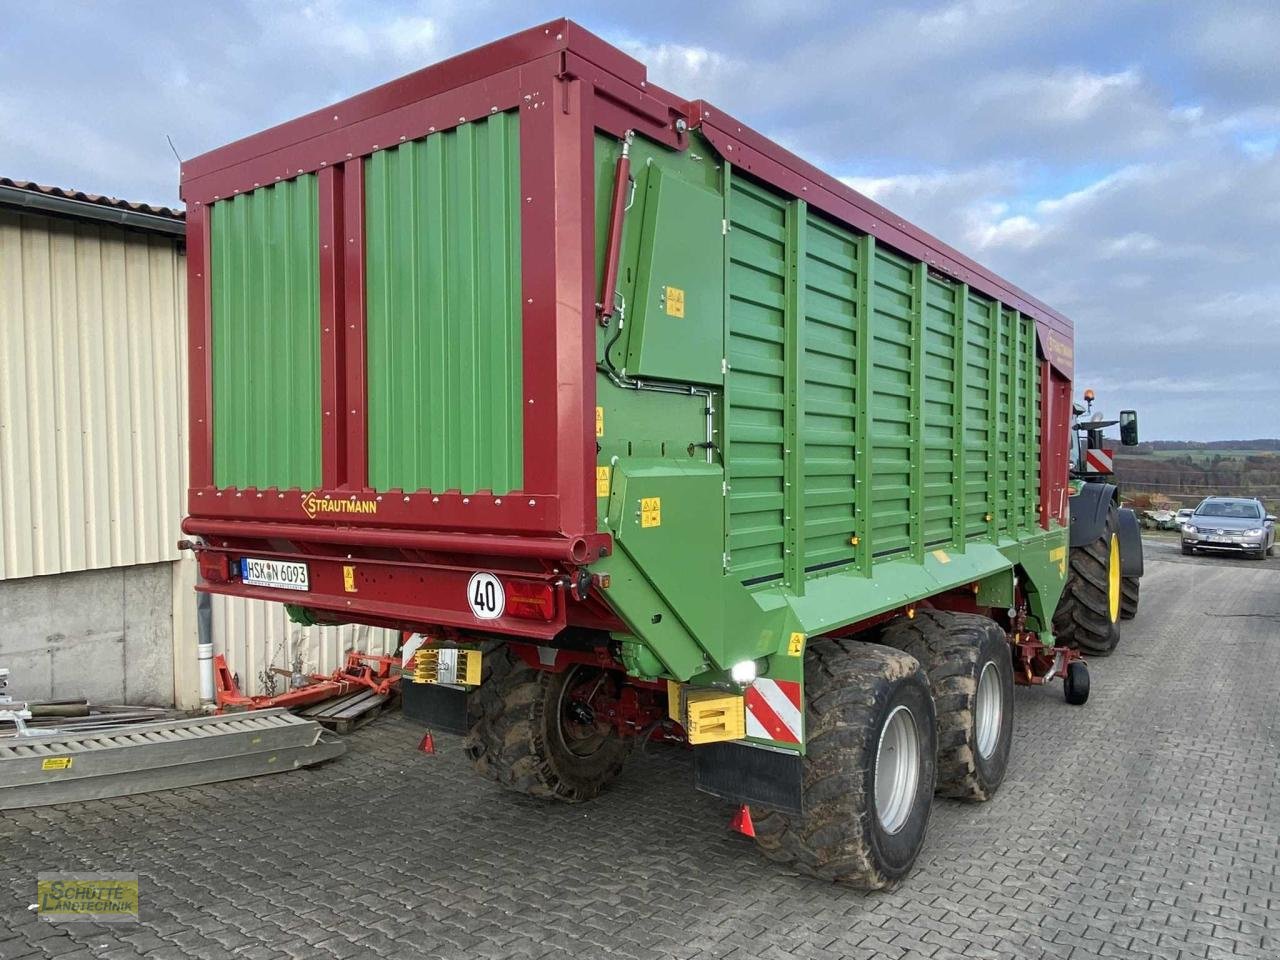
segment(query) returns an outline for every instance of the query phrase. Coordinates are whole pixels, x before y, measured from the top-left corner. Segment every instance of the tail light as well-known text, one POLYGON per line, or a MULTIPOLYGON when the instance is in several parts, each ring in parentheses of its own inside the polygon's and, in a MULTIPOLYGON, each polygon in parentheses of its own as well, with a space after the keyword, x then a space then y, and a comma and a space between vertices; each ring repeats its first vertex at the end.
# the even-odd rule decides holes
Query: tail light
POLYGON ((510 580, 505 583, 506 591, 506 613, 510 616, 525 619, 549 621, 553 618, 555 610, 555 595, 553 586, 548 583, 517 580, 510 580))
POLYGON ((230 578, 230 567, 227 556, 221 552, 203 551, 197 551, 198 571, 201 579, 207 583, 226 583, 230 578))

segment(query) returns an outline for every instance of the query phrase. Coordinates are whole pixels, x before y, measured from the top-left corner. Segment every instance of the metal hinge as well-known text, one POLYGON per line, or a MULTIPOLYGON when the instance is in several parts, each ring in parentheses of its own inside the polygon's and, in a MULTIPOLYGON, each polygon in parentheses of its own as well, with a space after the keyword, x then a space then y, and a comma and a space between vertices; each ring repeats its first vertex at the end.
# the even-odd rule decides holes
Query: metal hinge
POLYGON ((729 220, 726 218, 722 218, 722 236, 727 235, 731 228, 729 220))
POLYGON ((727 374, 730 368, 727 358, 722 358, 722 364, 721 369, 722 375, 727 374))
POLYGON ((723 570, 728 571, 730 567, 730 555, 726 552, 722 554, 722 562, 723 570))

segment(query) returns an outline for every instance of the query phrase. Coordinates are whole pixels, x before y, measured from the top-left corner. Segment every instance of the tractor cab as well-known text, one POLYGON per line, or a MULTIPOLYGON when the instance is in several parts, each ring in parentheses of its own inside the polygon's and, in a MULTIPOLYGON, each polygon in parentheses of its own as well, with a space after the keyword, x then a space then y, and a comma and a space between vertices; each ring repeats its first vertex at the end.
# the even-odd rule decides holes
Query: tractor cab
POLYGON ((1095 398, 1094 390, 1084 391, 1084 403, 1074 402, 1072 406, 1074 418, 1072 425, 1073 434, 1071 475, 1073 479, 1088 481, 1109 479, 1114 477, 1114 449, 1105 445, 1104 429, 1118 425, 1120 429, 1120 442, 1122 446, 1134 446, 1139 442, 1137 413, 1133 410, 1121 410, 1118 419, 1103 420, 1101 414, 1092 412, 1092 405, 1095 398))

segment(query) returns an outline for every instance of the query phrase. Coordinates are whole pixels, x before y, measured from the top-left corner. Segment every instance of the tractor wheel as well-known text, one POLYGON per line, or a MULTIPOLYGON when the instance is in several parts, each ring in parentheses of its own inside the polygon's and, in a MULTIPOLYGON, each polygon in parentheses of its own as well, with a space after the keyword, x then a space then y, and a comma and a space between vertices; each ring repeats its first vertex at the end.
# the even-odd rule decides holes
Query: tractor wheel
POLYGON ((533 668, 503 647, 486 656, 487 675, 475 694, 473 705, 479 715, 466 740, 466 750, 479 774, 511 790, 533 796, 578 803, 596 796, 619 774, 631 746, 593 716, 590 699, 609 677, 606 671, 578 663, 559 673, 533 668))
POLYGON ((1140 577, 1122 577, 1121 586, 1121 597, 1120 618, 1124 620, 1135 619, 1139 603, 1140 587, 1140 577))
POLYGON ((916 657, 929 677, 937 718, 937 794, 969 801, 989 801, 1004 778, 1013 741, 1014 679, 1009 643, 1004 631, 992 619, 974 614, 921 609, 910 619, 899 618, 891 622, 883 632, 881 642, 916 657))
POLYGON ((1059 642, 1075 647, 1092 656, 1107 656, 1114 650, 1120 639, 1118 624, 1121 606, 1121 574, 1118 529, 1118 507, 1111 503, 1102 534, 1091 543, 1070 550, 1067 580, 1053 619, 1053 631, 1059 642))
POLYGON ((765 856, 811 875, 865 889, 883 889, 907 875, 923 845, 931 809, 936 769, 935 713, 927 675, 915 658, 897 650, 844 638, 827 638, 812 642, 805 653, 805 683, 807 751, 803 759, 803 815, 766 811, 755 820, 756 841, 765 856))

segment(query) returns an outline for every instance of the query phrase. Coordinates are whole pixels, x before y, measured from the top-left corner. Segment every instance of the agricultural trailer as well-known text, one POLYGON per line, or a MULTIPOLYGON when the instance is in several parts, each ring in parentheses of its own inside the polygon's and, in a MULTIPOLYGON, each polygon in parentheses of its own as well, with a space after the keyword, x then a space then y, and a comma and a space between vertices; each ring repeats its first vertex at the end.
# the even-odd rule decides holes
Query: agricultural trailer
POLYGON ((283 603, 301 623, 362 623, 405 631, 404 661, 434 727, 466 732, 465 748, 481 775, 522 793, 575 803, 596 796, 618 773, 634 744, 660 735, 688 740, 697 788, 753 810, 756 842, 767 856, 818 876, 876 889, 907 874, 922 844, 934 794, 983 802, 1000 787, 1012 746, 1014 684, 1064 679, 1067 700, 1083 703, 1089 679, 1078 650, 1055 643, 1052 620, 1067 572, 1073 326, 1062 315, 703 100, 688 100, 648 82, 644 66, 576 24, 557 19, 183 163, 181 191, 188 208, 191 481, 184 530, 198 559, 201 591, 283 603))
POLYGON ((1077 648, 1092 656, 1109 656, 1121 641, 1120 621, 1136 617, 1140 595, 1140 580, 1144 571, 1141 525, 1134 509, 1121 506, 1121 491, 1115 475, 1115 451, 1104 438, 1104 429, 1119 425, 1121 446, 1134 446, 1139 442, 1136 410, 1121 410, 1117 420, 1105 420, 1093 411, 1094 391, 1084 390, 1084 403, 1073 403, 1072 444, 1070 477, 1068 577, 1053 619, 1054 630, 1058 643, 1077 648))

